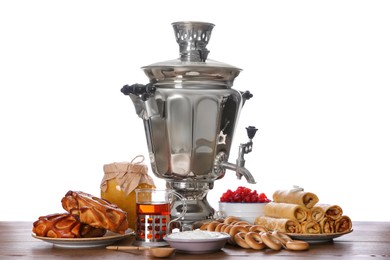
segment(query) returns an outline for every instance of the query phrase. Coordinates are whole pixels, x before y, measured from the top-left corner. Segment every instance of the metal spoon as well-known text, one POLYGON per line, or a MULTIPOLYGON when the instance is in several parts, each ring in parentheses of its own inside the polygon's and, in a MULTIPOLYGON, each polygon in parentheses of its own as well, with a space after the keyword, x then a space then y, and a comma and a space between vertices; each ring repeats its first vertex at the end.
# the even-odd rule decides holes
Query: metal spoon
POLYGON ((148 250, 151 255, 158 258, 164 258, 172 256, 175 252, 175 248, 165 247, 149 247, 129 246, 107 246, 106 249, 118 251, 138 250, 148 250))

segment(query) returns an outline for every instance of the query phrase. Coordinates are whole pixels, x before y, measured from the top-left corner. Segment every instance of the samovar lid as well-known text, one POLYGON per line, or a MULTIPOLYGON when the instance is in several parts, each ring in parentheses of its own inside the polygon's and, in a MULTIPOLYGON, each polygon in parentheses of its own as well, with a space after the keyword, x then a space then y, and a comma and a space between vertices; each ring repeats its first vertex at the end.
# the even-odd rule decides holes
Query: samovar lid
POLYGON ((174 84, 179 85, 189 83, 201 86, 214 85, 225 87, 231 87, 235 78, 239 75, 241 69, 228 64, 209 59, 207 59, 209 51, 206 47, 209 41, 214 24, 210 23, 202 22, 185 21, 172 23, 177 43, 179 44, 180 50, 180 57, 177 59, 155 63, 147 66, 141 67, 149 78, 151 82, 161 86, 174 84))

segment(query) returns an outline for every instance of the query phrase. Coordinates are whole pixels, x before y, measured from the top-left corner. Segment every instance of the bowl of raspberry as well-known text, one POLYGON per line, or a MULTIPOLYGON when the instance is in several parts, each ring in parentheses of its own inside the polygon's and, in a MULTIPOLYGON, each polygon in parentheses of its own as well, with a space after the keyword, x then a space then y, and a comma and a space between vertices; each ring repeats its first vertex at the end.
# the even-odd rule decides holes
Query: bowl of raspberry
POLYGON ((221 217, 225 217, 232 216, 240 218, 241 220, 249 222, 250 224, 254 224, 255 218, 264 215, 264 208, 267 203, 271 201, 264 193, 259 193, 255 190, 250 189, 246 187, 240 186, 234 191, 229 189, 225 192, 224 192, 220 198, 219 205, 219 213, 221 217))

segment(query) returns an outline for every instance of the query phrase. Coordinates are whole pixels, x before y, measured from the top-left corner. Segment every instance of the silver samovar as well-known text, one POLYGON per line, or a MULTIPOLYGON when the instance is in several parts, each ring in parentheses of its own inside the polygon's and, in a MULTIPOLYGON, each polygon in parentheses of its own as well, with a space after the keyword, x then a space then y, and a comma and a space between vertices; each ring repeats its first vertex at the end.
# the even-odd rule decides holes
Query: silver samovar
MULTIPOLYGON (((210 52, 206 49, 214 24, 201 22, 177 22, 172 24, 176 40, 180 47, 180 58, 173 60, 153 64, 142 68, 149 79, 149 83, 145 85, 140 84, 126 85, 121 89, 122 93, 130 96, 139 117, 143 119, 152 171, 159 178, 166 180, 167 187, 174 190, 187 199, 187 212, 183 220, 185 226, 190 226, 197 221, 213 218, 215 211, 209 204, 207 200, 207 192, 214 187, 214 181, 223 178, 227 169, 235 171, 239 180, 243 175, 249 183, 255 183, 255 179, 245 167, 244 154, 251 152, 252 148, 252 141, 257 129, 251 126, 247 127, 249 142, 239 145, 239 154, 235 163, 228 162, 229 154, 235 130, 241 109, 247 99, 252 98, 250 91, 242 92, 232 89, 233 81, 239 74, 241 69, 206 58, 210 52)), ((181 213, 182 202, 174 202, 172 208, 171 215, 176 216, 181 213)))

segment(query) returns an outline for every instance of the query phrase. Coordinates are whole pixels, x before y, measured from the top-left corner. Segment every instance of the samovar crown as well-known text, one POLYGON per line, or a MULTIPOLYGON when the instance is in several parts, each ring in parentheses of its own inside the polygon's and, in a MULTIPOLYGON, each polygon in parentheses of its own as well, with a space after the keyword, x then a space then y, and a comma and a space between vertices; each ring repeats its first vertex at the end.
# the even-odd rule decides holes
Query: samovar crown
POLYGON ((205 62, 207 58, 209 52, 206 47, 209 41, 214 24, 210 23, 202 22, 176 22, 172 24, 177 42, 180 47, 180 58, 182 61, 201 62, 205 62))

